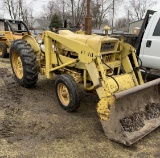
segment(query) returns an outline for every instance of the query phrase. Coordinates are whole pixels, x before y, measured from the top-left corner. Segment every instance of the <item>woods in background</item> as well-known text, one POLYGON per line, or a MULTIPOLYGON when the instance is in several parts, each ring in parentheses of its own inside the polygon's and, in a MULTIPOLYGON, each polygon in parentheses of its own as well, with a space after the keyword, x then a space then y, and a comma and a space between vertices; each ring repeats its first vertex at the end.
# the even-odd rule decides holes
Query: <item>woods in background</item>
MULTIPOLYGON (((141 20, 144 16, 147 10, 156 4, 157 0, 119 0, 91 0, 91 10, 92 22, 93 28, 100 28, 103 23, 107 24, 111 26, 111 22, 115 17, 114 23, 114 27, 123 27, 127 26, 127 23, 132 21, 141 20), (126 17, 118 18, 116 18, 118 11, 122 9, 122 4, 127 4, 125 5, 126 13, 126 17), (114 9, 114 17, 113 14, 113 7, 114 9), (127 1, 129 3, 123 3, 127 1)), ((66 19, 70 24, 74 26, 78 26, 79 24, 84 23, 84 19, 86 15, 86 4, 87 0, 50 0, 47 4, 43 6, 39 15, 41 19, 42 18, 52 20, 56 16, 60 17, 59 18, 60 23, 63 24, 66 19)), ((20 19, 24 21, 29 27, 31 27, 34 19, 34 12, 36 12, 36 8, 33 8, 32 3, 35 1, 32 1, 27 5, 25 0, 3 0, 3 3, 5 7, 11 18, 12 19, 20 19)))

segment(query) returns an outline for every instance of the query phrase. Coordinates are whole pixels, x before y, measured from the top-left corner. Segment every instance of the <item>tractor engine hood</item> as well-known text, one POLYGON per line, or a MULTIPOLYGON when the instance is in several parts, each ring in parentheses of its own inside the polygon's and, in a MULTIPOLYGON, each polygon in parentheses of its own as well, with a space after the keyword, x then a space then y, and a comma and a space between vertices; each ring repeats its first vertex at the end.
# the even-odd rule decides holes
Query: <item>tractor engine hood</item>
POLYGON ((102 50, 103 52, 106 49, 110 49, 112 50, 115 45, 119 43, 119 39, 110 37, 108 36, 103 36, 92 34, 92 35, 76 34, 68 30, 60 30, 59 33, 61 35, 63 35, 63 37, 67 37, 67 38, 76 40, 83 43, 84 44, 88 44, 88 46, 94 50, 96 52, 98 52, 102 50))

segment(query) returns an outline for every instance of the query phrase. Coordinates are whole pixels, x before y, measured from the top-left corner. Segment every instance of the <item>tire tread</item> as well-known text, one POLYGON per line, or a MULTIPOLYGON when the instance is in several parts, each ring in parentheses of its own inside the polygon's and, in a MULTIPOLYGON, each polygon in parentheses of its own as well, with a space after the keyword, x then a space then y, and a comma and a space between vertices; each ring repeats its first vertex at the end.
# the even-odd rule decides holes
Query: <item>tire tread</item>
POLYGON ((16 40, 12 43, 10 51, 10 59, 12 68, 15 78, 19 84, 23 86, 28 88, 33 87, 36 83, 38 79, 38 65, 36 59, 36 55, 35 55, 33 50, 29 44, 26 41, 18 39, 19 40, 16 40), (22 62, 23 68, 23 74, 24 72, 22 79, 19 79, 16 75, 13 68, 12 59, 12 54, 15 50, 16 51, 20 57, 22 62))

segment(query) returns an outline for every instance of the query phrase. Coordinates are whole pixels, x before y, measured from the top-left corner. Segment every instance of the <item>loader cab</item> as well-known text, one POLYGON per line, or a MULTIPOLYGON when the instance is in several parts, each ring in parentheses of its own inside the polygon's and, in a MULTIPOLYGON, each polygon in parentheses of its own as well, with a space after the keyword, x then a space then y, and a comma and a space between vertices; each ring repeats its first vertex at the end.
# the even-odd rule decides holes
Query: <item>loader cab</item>
POLYGON ((139 57, 141 58, 142 62, 142 66, 155 69, 160 69, 160 53, 159 49, 160 41, 160 12, 155 12, 157 13, 154 13, 149 22, 144 34, 141 45, 139 57))
POLYGON ((29 30, 24 22, 20 20, 12 20, 4 19, 0 19, 0 31, 9 31, 13 33, 14 34, 26 34, 24 33, 30 34, 29 30))

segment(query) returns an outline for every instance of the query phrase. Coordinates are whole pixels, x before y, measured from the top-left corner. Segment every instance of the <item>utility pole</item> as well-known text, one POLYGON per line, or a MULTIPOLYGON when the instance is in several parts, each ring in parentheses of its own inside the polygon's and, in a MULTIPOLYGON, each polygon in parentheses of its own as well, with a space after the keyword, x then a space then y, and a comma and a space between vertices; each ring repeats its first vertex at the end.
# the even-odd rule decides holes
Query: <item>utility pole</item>
POLYGON ((85 18, 85 34, 90 35, 91 35, 92 31, 92 17, 90 15, 90 0, 87 0, 87 14, 85 18))
POLYGON ((71 0, 72 10, 72 25, 75 25, 74 14, 74 0, 71 0))
POLYGON ((129 15, 129 9, 128 12, 128 34, 129 32, 129 22, 130 24, 129 15))
POLYGON ((114 21, 114 8, 115 10, 114 6, 114 2, 115 4, 114 0, 113 1, 113 9, 112 22, 112 35, 113 33, 114 21))

